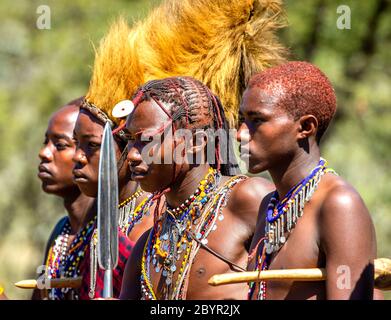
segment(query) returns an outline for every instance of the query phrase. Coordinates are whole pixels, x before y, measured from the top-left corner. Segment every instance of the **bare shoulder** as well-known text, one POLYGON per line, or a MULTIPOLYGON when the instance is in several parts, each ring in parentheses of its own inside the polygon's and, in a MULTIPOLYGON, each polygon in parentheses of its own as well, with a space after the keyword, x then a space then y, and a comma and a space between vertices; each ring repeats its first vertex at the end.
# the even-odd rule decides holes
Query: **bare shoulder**
POLYGON ((259 177, 252 177, 238 183, 233 189, 230 196, 229 201, 227 205, 231 211, 237 215, 244 216, 249 215, 247 214, 258 216, 258 214, 262 201, 265 197, 267 195, 274 190, 274 184, 266 179, 259 177))
POLYGON ((320 235, 323 240, 325 245, 333 245, 337 242, 346 244, 346 241, 353 242, 357 244, 363 241, 374 244, 375 240, 375 233, 373 223, 369 212, 362 198, 355 188, 340 177, 332 175, 328 175, 325 180, 327 184, 324 188, 325 193, 319 214, 319 223, 320 235))
POLYGON ((148 240, 149 235, 151 228, 145 232, 143 234, 136 243, 128 260, 127 261, 124 272, 121 291, 119 299, 124 300, 128 300, 126 299, 136 300, 140 299, 140 291, 141 293, 139 278, 140 278, 142 257, 144 249, 145 244, 148 240))
POLYGON ((144 232, 137 241, 135 245, 132 254, 134 251, 134 256, 138 258, 143 254, 144 248, 150 234, 152 228, 150 228, 144 232))
POLYGON ((232 190, 230 198, 230 202, 236 206, 247 206, 250 204, 260 203, 265 196, 274 190, 274 184, 268 180, 260 177, 250 177, 243 181, 236 184, 232 190))
POLYGON ((321 218, 328 219, 335 219, 339 220, 344 219, 361 219, 370 218, 369 212, 362 198, 356 189, 342 178, 334 175, 328 175, 325 179, 327 184, 324 191, 325 193, 321 208, 321 218))
POLYGON ((318 221, 319 235, 319 248, 325 256, 325 266, 327 274, 326 287, 326 295, 327 299, 372 299, 373 287, 373 262, 376 256, 376 239, 374 227, 368 210, 358 192, 348 183, 341 178, 330 174, 326 174, 319 185, 317 197, 323 198, 320 208, 318 221), (350 285, 342 288, 339 281, 342 269, 349 273, 350 285))

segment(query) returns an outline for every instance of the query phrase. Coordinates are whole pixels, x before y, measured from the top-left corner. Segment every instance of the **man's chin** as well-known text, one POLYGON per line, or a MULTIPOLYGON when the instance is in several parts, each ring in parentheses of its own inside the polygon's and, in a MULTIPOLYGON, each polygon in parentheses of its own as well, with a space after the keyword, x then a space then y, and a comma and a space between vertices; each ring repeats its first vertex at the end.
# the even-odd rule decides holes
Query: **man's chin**
POLYGON ((59 192, 62 188, 61 183, 60 183, 54 179, 40 179, 41 181, 41 189, 46 193, 50 193, 50 194, 59 192))
POLYGON ((260 162, 254 163, 250 162, 248 166, 248 172, 252 174, 258 174, 263 172, 267 170, 265 166, 261 163, 260 162))
POLYGON ((158 185, 155 183, 153 183, 157 181, 156 180, 150 179, 143 179, 139 181, 140 188, 144 191, 150 193, 159 192, 157 191, 162 191, 166 188, 168 187, 169 181, 167 181, 167 184, 162 185, 158 185))
POLYGON ((84 184, 80 184, 78 183, 77 185, 80 191, 80 192, 89 197, 96 198, 98 194, 98 190, 94 188, 88 186, 84 184))
POLYGON ((48 194, 53 195, 60 197, 66 197, 72 194, 76 194, 81 192, 77 186, 78 185, 65 185, 51 184, 47 184, 43 183, 41 187, 44 192, 48 194))
POLYGON ((140 182, 139 180, 139 184, 142 190, 149 193, 152 193, 155 192, 160 190, 158 188, 147 183, 146 182, 145 180, 141 180, 140 182))
POLYGON ((45 193, 57 195, 58 191, 59 192, 58 188, 59 189, 57 185, 53 184, 42 183, 41 187, 42 189, 45 193))
POLYGON ((259 170, 255 169, 257 168, 249 168, 248 171, 250 174, 255 174, 253 175, 261 173, 263 171, 259 170))

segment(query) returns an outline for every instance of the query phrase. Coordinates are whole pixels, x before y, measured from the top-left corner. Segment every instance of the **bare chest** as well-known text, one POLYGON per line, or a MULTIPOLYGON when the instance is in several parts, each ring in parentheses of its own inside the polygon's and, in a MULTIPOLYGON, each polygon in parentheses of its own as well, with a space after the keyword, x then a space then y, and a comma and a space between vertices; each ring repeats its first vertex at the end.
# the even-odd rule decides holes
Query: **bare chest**
MULTIPOLYGON (((272 255, 268 269, 273 270, 311 268, 322 267, 324 263, 324 258, 319 248, 318 220, 317 220, 319 208, 315 200, 306 204, 303 215, 298 221, 293 230, 288 234, 286 234, 287 241, 278 252, 272 255)), ((296 282, 285 280, 279 281, 267 281, 266 284, 267 299, 315 299, 324 296, 324 287, 322 282, 296 282)), ((262 243, 257 250, 259 255, 263 248, 262 243)), ((262 231, 257 230, 257 238, 261 238, 258 234, 262 231)), ((254 268, 255 261, 252 261, 252 268, 254 268)))

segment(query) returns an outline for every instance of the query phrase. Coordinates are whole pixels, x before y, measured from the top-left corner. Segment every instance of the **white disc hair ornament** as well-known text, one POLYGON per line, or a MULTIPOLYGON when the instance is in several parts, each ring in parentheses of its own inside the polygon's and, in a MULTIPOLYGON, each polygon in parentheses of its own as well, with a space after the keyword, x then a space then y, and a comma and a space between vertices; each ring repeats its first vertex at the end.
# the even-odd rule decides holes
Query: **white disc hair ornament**
POLYGON ((125 117, 131 113, 132 113, 135 107, 134 106, 133 102, 130 100, 125 100, 121 101, 115 105, 112 111, 112 116, 116 118, 121 118, 125 117))

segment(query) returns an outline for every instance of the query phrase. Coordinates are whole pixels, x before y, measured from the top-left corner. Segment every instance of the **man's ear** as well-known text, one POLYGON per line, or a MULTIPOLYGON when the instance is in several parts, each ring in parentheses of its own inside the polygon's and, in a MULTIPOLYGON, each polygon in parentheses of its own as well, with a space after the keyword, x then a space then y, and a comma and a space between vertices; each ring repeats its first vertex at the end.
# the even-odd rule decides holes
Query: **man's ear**
POLYGON ((308 138, 312 136, 314 136, 315 138, 318 128, 318 121, 316 117, 312 115, 305 115, 300 118, 299 121, 298 139, 300 140, 308 138))

